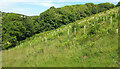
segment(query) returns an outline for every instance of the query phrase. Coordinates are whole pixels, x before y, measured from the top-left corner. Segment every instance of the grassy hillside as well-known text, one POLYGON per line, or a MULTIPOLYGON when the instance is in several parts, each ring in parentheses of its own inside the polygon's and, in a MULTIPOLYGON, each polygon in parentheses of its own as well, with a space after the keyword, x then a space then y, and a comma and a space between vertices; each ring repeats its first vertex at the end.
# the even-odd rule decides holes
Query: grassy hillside
POLYGON ((43 66, 48 67, 114 67, 118 66, 118 30, 118 18, 117 20, 118 14, 118 8, 116 8, 94 15, 85 18, 81 20, 77 20, 76 22, 65 25, 57 29, 50 31, 45 32, 38 34, 37 34, 29 39, 25 42, 14 48, 10 48, 12 49, 2 51, 3 55, 2 57, 3 62, 2 60, 3 67, 45 67, 43 66))
POLYGON ((3 50, 11 48, 16 46, 23 42, 24 42, 24 40, 36 34, 41 33, 45 31, 49 31, 55 29, 56 29, 64 25, 66 25, 70 23, 77 21, 75 20, 80 20, 91 15, 93 15, 107 10, 111 9, 115 7, 115 5, 110 3, 103 3, 97 4, 91 3, 87 3, 82 5, 81 4, 69 6, 60 7, 60 8, 51 7, 45 11, 43 12, 38 16, 28 16, 20 14, 12 13, 4 13, 3 11, 2 22, 2 38, 3 42, 2 40, 3 45, 2 43, 3 50))

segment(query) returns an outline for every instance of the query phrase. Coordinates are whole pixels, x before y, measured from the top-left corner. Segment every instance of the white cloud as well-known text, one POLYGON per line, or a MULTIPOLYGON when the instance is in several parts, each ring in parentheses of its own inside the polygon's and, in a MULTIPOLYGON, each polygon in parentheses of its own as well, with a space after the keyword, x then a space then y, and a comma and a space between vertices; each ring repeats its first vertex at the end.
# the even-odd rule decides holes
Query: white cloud
POLYGON ((8 8, 12 6, 14 6, 14 4, 19 3, 25 3, 30 2, 34 2, 34 0, 0 0, 0 8, 3 8, 8 7, 8 8))
POLYGON ((49 3, 40 3, 40 5, 48 7, 55 6, 55 4, 49 3))
POLYGON ((39 9, 27 8, 5 8, 3 9, 5 13, 6 12, 9 13, 7 12, 11 13, 15 13, 27 15, 31 16, 34 15, 39 15, 40 14, 40 10, 39 9))
POLYGON ((31 2, 33 3, 29 3, 27 4, 38 5, 47 7, 56 6, 58 5, 51 3, 53 2, 31 2))

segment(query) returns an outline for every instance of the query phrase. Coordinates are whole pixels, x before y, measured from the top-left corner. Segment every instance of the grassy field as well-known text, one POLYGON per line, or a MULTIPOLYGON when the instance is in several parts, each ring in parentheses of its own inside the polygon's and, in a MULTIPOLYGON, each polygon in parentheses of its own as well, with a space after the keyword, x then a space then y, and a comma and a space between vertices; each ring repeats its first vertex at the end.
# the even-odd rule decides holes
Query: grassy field
POLYGON ((3 67, 118 67, 118 31, 117 33, 118 25, 118 21, 117 16, 118 18, 118 11, 117 13, 118 8, 114 8, 114 9, 91 16, 67 25, 63 26, 60 28, 50 31, 45 32, 38 34, 37 34, 29 39, 26 39, 26 41, 18 46, 14 47, 16 48, 10 48, 12 49, 2 51, 2 61, 3 67))

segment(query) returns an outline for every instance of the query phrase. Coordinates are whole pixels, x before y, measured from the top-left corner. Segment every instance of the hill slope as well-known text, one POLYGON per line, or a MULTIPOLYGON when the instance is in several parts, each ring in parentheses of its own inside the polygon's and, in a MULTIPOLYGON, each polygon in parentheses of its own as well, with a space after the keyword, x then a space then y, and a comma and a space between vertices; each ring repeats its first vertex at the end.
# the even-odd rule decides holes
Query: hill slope
POLYGON ((66 25, 54 30, 41 33, 42 34, 37 34, 29 39, 31 40, 26 40, 26 42, 21 44, 22 45, 17 46, 14 48, 8 50, 2 51, 3 53, 3 66, 6 67, 29 67, 27 66, 33 67, 37 67, 35 66, 41 67, 45 67, 43 66, 50 67, 65 67, 63 66, 72 67, 102 67, 114 67, 118 66, 118 36, 117 32, 118 28, 117 29, 118 23, 118 19, 117 21, 118 13, 118 8, 115 8, 108 11, 104 12, 85 18, 81 20, 77 20, 76 22, 66 25))
POLYGON ((47 10, 40 14, 40 16, 28 16, 20 14, 12 13, 4 13, 3 11, 2 22, 2 38, 3 42, 2 40, 3 45, 2 43, 3 48, 1 49, 5 50, 3 49, 8 49, 16 46, 17 45, 18 45, 23 42, 24 42, 25 39, 30 37, 38 33, 40 33, 44 31, 48 31, 59 28, 60 27, 63 25, 66 25, 75 21, 78 20, 82 19, 91 15, 93 15, 110 9, 115 7, 115 5, 110 3, 105 3, 95 4, 91 3, 87 3, 83 5, 78 5, 66 6, 59 8, 51 7, 47 10))

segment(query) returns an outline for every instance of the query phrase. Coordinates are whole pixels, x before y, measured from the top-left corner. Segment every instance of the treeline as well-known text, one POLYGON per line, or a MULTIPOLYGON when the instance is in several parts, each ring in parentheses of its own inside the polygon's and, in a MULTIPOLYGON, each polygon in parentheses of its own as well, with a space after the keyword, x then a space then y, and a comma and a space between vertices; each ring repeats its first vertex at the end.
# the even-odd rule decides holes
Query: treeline
POLYGON ((28 16, 12 13, 3 13, 2 22, 2 36, 3 42, 2 40, 3 45, 3 49, 7 49, 15 46, 19 44, 28 37, 30 37, 37 33, 40 33, 44 31, 48 31, 54 29, 55 29, 61 26, 61 25, 65 25, 75 21, 78 20, 82 19, 91 15, 96 14, 100 12, 108 10, 115 7, 115 5, 113 4, 107 3, 95 4, 91 3, 87 3, 84 5, 77 5, 67 6, 60 8, 51 7, 47 10, 44 12, 39 15, 41 16, 28 16))

